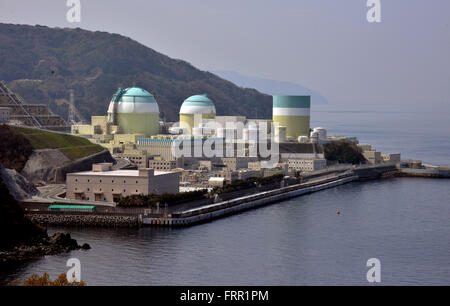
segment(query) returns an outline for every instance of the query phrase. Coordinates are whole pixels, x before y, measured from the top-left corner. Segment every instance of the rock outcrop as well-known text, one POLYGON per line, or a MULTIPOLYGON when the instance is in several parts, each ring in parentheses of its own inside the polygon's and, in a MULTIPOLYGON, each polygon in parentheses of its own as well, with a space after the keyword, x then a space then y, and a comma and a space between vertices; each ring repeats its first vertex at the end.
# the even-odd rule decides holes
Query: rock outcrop
MULTIPOLYGON (((69 234, 57 233, 49 238, 46 228, 34 223, 24 216, 23 212, 18 203, 11 194, 5 181, 1 175, 0 177, 0 265, 24 260, 39 256, 56 254, 82 248, 88 249, 87 245, 83 247, 78 245, 76 241, 71 238, 69 234)), ((0 163, 1 170, 3 169, 0 163)))
POLYGON ((9 264, 14 262, 18 262, 31 259, 36 257, 50 255, 54 255, 80 249, 87 250, 91 247, 86 243, 82 245, 78 245, 77 241, 71 238, 70 234, 56 233, 52 236, 43 238, 40 242, 31 245, 27 244, 22 244, 7 250, 0 251, 0 266, 3 264, 9 264))
POLYGON ((107 150, 73 161, 66 157, 62 152, 57 149, 42 149, 38 150, 34 150, 25 165, 22 173, 28 180, 34 184, 61 183, 65 183, 67 173, 92 170, 92 163, 107 162, 111 162, 115 163, 115 161, 111 155, 107 150))
POLYGON ((22 175, 15 170, 7 169, 0 165, 0 174, 2 178, 4 183, 8 189, 11 195, 17 200, 21 200, 32 197, 32 196, 37 194, 38 190, 22 175))
POLYGON ((54 182, 55 178, 56 169, 70 162, 70 159, 65 156, 62 152, 57 149, 43 149, 39 150, 34 150, 23 168, 22 173, 31 182, 35 184, 40 184, 50 182, 54 182))

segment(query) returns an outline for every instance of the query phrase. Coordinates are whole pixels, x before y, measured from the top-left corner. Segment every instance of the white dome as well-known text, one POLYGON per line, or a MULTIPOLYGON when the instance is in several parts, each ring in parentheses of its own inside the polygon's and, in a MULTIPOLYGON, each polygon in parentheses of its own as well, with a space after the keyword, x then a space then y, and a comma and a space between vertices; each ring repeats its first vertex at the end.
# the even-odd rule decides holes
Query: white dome
POLYGON ((153 95, 147 91, 143 89, 135 87, 124 89, 119 89, 117 93, 113 97, 109 105, 108 109, 108 113, 113 113, 114 108, 114 104, 117 104, 117 113, 155 113, 159 114, 159 108, 157 103, 153 95))
POLYGON ((204 95, 195 95, 188 98, 184 101, 180 109, 180 114, 214 114, 215 116, 216 111, 215 107, 211 99, 209 99, 207 95, 203 94, 204 95))

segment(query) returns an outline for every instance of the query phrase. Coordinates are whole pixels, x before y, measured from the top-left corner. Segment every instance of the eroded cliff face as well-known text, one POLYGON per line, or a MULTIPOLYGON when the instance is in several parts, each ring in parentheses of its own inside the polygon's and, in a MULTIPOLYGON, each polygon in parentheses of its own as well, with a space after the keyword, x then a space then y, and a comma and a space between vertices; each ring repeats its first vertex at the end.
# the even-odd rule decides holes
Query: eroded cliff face
POLYGON ((92 164, 102 162, 116 162, 107 150, 95 154, 73 161, 66 157, 62 152, 57 149, 41 149, 37 150, 34 150, 25 165, 21 173, 24 176, 33 184, 38 185, 44 185, 48 183, 65 183, 66 178, 66 174, 72 172, 87 171, 92 169, 92 164))
POLYGON ((21 173, 33 184, 44 184, 49 182, 51 183, 55 181, 55 177, 56 169, 70 162, 70 159, 65 156, 62 152, 57 149, 42 149, 38 150, 34 150, 28 159, 21 173))

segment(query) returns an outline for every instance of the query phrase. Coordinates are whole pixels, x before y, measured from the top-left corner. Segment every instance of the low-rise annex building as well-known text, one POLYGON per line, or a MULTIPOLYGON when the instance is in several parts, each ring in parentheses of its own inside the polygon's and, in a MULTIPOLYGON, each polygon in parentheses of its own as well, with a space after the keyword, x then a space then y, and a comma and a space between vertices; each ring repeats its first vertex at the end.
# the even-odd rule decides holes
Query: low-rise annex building
POLYGON ((147 151, 138 149, 128 149, 126 148, 123 153, 119 154, 120 157, 128 159, 128 160, 134 164, 139 168, 148 168, 148 161, 149 157, 148 156, 147 151))
POLYGON ((401 161, 401 154, 399 153, 385 153, 387 154, 382 153, 381 156, 382 160, 385 162, 396 162, 396 163, 401 161))
POLYGON ((325 169, 327 165, 326 160, 327 159, 320 158, 317 158, 313 159, 289 159, 288 162, 288 168, 296 171, 301 171, 310 172, 325 169))
POLYGON ((174 194, 179 192, 180 172, 156 171, 152 169, 145 168, 137 170, 112 170, 112 163, 101 163, 93 165, 92 171, 88 171, 72 173, 67 174, 67 190, 66 195, 67 199, 98 201, 117 202, 122 197, 131 195, 148 194, 174 194))
POLYGON ((368 163, 373 164, 378 164, 382 162, 381 152, 374 150, 364 150, 362 154, 364 156, 368 163))
POLYGON ((169 171, 178 167, 177 161, 173 161, 163 160, 160 158, 156 158, 152 159, 149 159, 148 162, 148 168, 155 169, 153 170, 169 171))

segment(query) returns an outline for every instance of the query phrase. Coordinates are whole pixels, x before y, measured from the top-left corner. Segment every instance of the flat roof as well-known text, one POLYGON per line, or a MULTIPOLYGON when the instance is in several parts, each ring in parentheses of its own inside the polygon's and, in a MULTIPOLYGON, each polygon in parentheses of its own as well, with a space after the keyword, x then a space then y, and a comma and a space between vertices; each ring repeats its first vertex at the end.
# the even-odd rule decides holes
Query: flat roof
POLYGON ((76 205, 75 205, 49 205, 49 207, 47 208, 54 209, 89 209, 91 210, 95 208, 95 206, 76 205))
MULTIPOLYGON (((139 177, 139 170, 113 170, 109 171, 88 171, 69 173, 66 175, 81 175, 100 176, 118 176, 127 177, 125 176, 132 177, 139 177)), ((154 176, 161 175, 172 173, 173 172, 163 171, 154 171, 154 176)))

